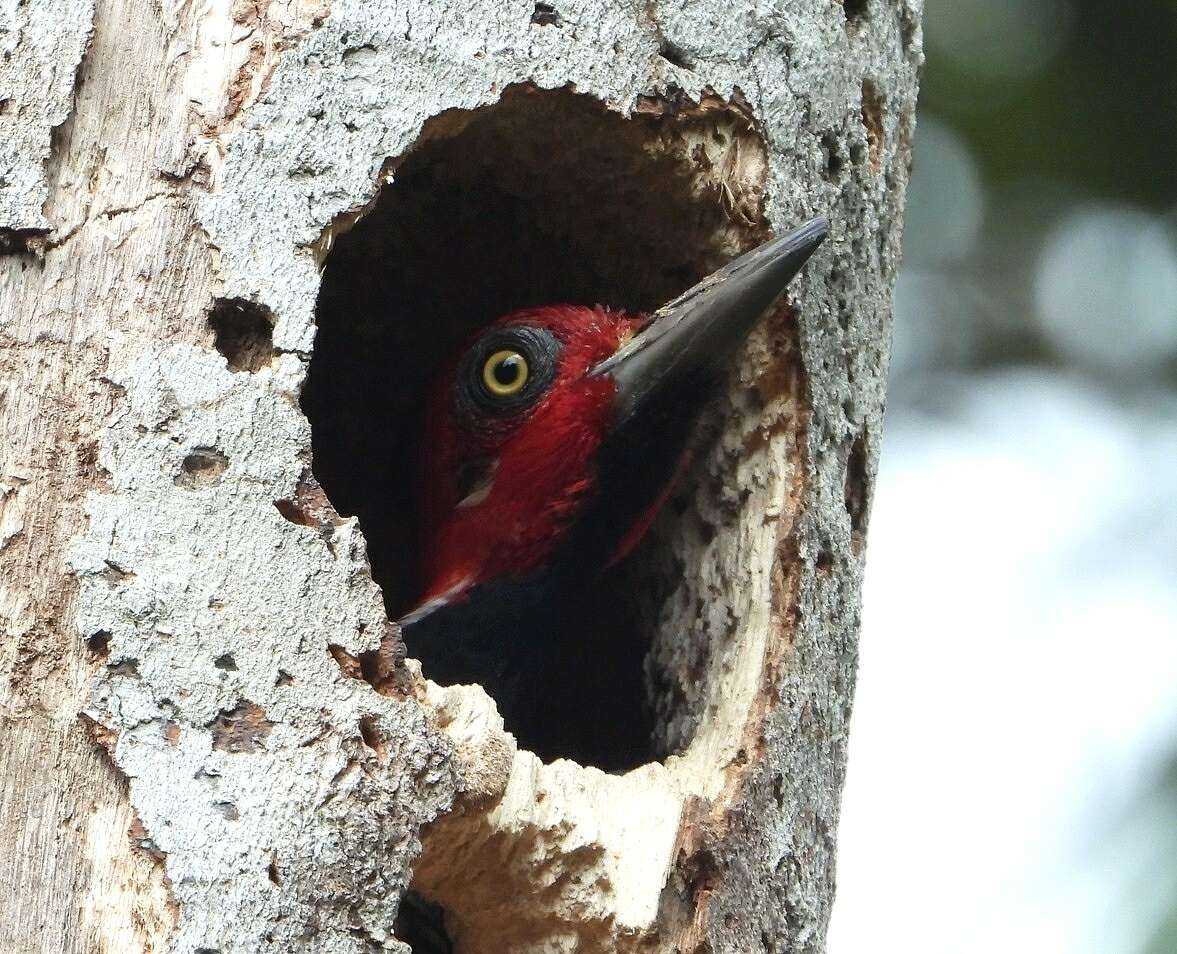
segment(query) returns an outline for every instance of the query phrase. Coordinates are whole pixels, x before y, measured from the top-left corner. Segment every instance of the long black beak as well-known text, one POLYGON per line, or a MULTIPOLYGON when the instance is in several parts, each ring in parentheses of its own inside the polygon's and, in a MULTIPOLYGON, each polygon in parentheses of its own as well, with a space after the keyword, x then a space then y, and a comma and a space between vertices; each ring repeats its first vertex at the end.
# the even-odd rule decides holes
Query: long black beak
POLYGON ((634 338, 592 369, 590 375, 610 374, 617 384, 616 427, 647 402, 649 396, 712 371, 731 356, 769 306, 781 294, 828 234, 828 221, 820 216, 784 236, 771 240, 737 258, 655 312, 634 338))

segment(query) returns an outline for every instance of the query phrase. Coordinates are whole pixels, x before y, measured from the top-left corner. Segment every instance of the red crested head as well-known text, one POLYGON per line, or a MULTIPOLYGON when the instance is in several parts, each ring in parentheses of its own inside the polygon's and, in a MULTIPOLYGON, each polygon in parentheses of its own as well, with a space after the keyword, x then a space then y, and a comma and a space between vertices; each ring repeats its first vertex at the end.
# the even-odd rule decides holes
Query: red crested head
POLYGON ((586 579, 633 548, 663 501, 681 458, 691 423, 733 351, 825 237, 828 223, 818 219, 739 257, 649 317, 574 305, 557 305, 512 312, 480 331, 442 372, 432 390, 423 438, 421 476, 422 596, 419 608, 401 622, 412 622, 438 605, 464 599, 472 588, 492 581, 527 577, 549 565, 563 544, 568 543, 561 571, 586 579))
POLYGON ((623 313, 579 306, 559 305, 511 312, 481 331, 440 374, 431 393, 423 441, 421 521, 423 601, 463 592, 471 586, 501 576, 523 576, 543 565, 581 512, 594 488, 594 459, 610 424, 617 390, 613 377, 589 373, 630 338, 640 320, 623 313))

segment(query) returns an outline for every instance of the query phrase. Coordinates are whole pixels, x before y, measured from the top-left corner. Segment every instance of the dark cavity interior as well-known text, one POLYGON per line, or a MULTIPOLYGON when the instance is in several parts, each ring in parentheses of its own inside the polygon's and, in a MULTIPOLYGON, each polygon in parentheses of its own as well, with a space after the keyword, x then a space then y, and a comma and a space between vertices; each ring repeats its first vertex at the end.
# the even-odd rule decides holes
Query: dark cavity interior
POLYGON ((395 937, 410 946, 413 954, 454 954, 454 945, 445 928, 445 912, 441 907, 429 901, 411 889, 402 897, 394 928, 395 937))
MULTIPOLYGON (((739 114, 729 108, 650 105, 627 120, 584 95, 517 87, 490 108, 445 113, 428 122, 412 151, 392 165, 394 179, 352 228, 338 236, 326 261, 317 312, 318 332, 302 404, 313 426, 313 471, 339 513, 360 518, 372 567, 393 620, 413 608, 416 593, 414 509, 419 426, 427 384, 437 369, 479 327, 512 309, 558 301, 647 311, 670 299, 759 236, 761 196, 740 188, 741 137, 756 135, 739 114)), ((654 749, 655 682, 642 673, 661 587, 626 588, 625 580, 650 577, 629 570, 602 578, 589 608, 570 606, 567 625, 577 636, 564 642, 576 648, 535 692, 547 694, 540 724, 508 726, 521 744, 546 760, 564 756, 608 770, 626 769, 666 754, 654 749)), ((630 560, 657 560, 641 551, 630 560)))

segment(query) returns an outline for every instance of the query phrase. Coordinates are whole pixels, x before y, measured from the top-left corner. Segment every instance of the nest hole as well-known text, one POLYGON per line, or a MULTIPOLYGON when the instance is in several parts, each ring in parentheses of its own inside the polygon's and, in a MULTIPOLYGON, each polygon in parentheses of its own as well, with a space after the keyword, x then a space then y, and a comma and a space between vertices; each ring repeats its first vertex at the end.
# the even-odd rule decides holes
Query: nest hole
MULTIPOLYGON (((739 251, 763 237, 763 148, 751 123, 735 108, 720 102, 654 107, 626 119, 586 95, 517 86, 491 107, 444 113, 427 122, 412 150, 388 166, 393 174, 364 214, 337 224, 330 234, 317 310, 317 336, 302 404, 313 428, 313 472, 339 513, 360 518, 371 566, 393 620, 412 609, 417 599, 415 491, 425 394, 435 371, 481 326, 514 309, 550 303, 600 304, 633 311, 653 310, 739 251)), ((623 770, 662 756, 656 722, 674 703, 661 698, 660 682, 644 663, 656 633, 657 603, 674 584, 634 587, 626 581, 651 577, 624 567, 604 578, 583 605, 568 606, 569 652, 541 687, 544 717, 529 725, 507 725, 521 745, 548 761, 561 756, 608 770, 623 770)), ((674 567, 675 563, 641 549, 630 559, 674 567)))

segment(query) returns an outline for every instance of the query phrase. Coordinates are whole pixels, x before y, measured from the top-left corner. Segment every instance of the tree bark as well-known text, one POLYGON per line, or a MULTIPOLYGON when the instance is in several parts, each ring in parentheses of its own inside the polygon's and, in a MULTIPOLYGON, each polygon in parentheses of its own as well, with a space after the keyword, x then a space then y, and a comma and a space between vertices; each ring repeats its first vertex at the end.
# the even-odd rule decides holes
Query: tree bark
MULTIPOLYGON (((206 952, 408 950, 393 924, 406 889, 438 906, 453 948, 463 954, 549 951, 820 952, 833 898, 835 837, 855 668, 864 542, 881 427, 890 315, 921 53, 920 0, 797 0, 785 3, 425 0, 0 1, 0 622, 0 950, 206 952), (750 343, 711 422, 713 434, 635 572, 661 594, 652 611, 647 671, 662 759, 621 774, 537 758, 518 746, 479 687, 438 688, 400 658, 357 520, 338 517, 310 474, 311 426, 298 400, 314 352, 321 269, 352 254, 382 186, 410 236, 389 262, 445 228, 434 212, 480 202, 474 163, 503 189, 559 226, 568 244, 547 253, 555 276, 574 274, 559 249, 579 249, 602 283, 651 300, 762 236, 819 213, 831 217, 831 239, 750 343), (417 188, 412 156, 428 165, 437 192, 417 188)), ((463 224, 454 240, 489 247, 507 238, 489 213, 463 224)))

